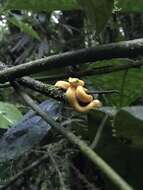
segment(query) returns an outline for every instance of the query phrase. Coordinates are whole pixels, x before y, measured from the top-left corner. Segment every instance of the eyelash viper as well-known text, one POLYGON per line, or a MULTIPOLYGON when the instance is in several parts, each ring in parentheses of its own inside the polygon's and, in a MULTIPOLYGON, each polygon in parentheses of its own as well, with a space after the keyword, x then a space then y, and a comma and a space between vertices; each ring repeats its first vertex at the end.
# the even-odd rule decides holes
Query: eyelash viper
POLYGON ((94 100, 93 101, 93 97, 91 95, 87 94, 88 90, 89 89, 84 88, 85 83, 84 81, 77 78, 71 78, 71 76, 68 80, 68 82, 66 81, 57 81, 55 84, 55 86, 62 89, 66 91, 65 94, 66 97, 69 103, 76 111, 81 112, 86 112, 92 109, 96 108, 100 108, 102 104, 101 103, 98 99, 94 100), (87 103, 84 106, 79 103, 87 103))

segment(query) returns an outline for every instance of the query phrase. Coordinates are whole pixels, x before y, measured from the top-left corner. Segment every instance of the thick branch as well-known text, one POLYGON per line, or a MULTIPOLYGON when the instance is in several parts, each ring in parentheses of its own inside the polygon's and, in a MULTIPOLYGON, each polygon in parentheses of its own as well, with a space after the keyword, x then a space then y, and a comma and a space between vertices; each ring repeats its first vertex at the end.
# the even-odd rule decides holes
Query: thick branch
POLYGON ((64 95, 63 91, 57 88, 53 85, 46 84, 37 80, 35 80, 30 77, 24 77, 22 78, 21 78, 17 80, 20 84, 30 88, 31 89, 35 90, 39 92, 47 95, 53 98, 58 100, 62 100, 62 102, 65 98, 64 99, 64 95))
POLYGON ((0 79, 1 83, 4 82, 20 77, 31 74, 35 73, 56 67, 62 67, 66 66, 71 65, 81 64, 89 62, 94 62, 98 60, 110 59, 115 58, 131 58, 136 57, 139 55, 143 55, 143 39, 135 39, 137 40, 125 41, 121 42, 102 45, 90 48, 86 48, 78 50, 67 52, 59 55, 55 55, 29 62, 24 64, 15 66, 7 69, 0 72, 0 79))
MULTIPOLYGON (((29 88, 39 92, 46 95, 50 96, 52 98, 62 101, 66 101, 65 92, 61 89, 58 88, 53 85, 46 84, 40 81, 33 79, 30 77, 22 77, 22 78, 15 80, 18 82, 22 85, 29 88)), ((88 91, 88 94, 108 94, 117 93, 117 94, 120 93, 116 90, 102 90, 98 91, 99 90, 95 91, 88 91)))
MULTIPOLYGON (((64 99, 64 94, 62 90, 58 88, 53 85, 46 84, 40 81, 34 79, 30 77, 22 77, 24 78, 20 78, 14 81, 18 81, 21 84, 34 90, 47 95, 53 98, 58 100, 62 100, 62 102, 65 98, 64 99)), ((9 87, 10 85, 10 81, 9 83, 1 84, 0 87, 1 88, 5 87, 9 87)), ((1 69, 5 69, 5 70, 7 69, 7 65, 3 63, 2 62, 2 66, 1 69)))

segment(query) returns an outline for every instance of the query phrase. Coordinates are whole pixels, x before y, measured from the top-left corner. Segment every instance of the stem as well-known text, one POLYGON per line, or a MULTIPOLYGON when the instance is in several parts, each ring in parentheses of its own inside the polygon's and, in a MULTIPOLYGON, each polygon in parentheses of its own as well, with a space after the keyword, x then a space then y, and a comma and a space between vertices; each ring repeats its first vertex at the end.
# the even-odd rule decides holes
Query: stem
POLYGON ((96 131, 96 135, 91 145, 89 146, 93 149, 95 149, 96 148, 98 144, 102 133, 105 125, 108 118, 108 116, 106 113, 101 123, 98 128, 97 133, 96 131))
POLYGON ((98 90, 100 91, 96 90, 98 91, 89 91, 88 94, 110 94, 114 93, 119 94, 119 91, 117 90, 98 90))
POLYGON ((120 102, 119 103, 120 107, 122 107, 124 98, 124 93, 125 85, 128 73, 128 70, 125 70, 123 75, 122 84, 121 82, 120 96, 120 102))

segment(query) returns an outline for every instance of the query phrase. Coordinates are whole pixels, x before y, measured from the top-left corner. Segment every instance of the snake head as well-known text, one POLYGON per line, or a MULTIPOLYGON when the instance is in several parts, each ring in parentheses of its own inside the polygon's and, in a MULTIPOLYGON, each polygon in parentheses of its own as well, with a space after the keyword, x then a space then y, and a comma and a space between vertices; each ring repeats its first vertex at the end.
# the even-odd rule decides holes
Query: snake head
POLYGON ((70 76, 68 80, 71 86, 76 88, 78 86, 84 86, 85 82, 84 84, 84 81, 77 78, 72 78, 70 76))
POLYGON ((55 86, 64 90, 66 90, 70 87, 70 83, 65 81, 57 81, 55 84, 55 86))
POLYGON ((102 103, 97 99, 96 99, 92 101, 93 105, 93 109, 96 108, 101 108, 102 107, 102 103))

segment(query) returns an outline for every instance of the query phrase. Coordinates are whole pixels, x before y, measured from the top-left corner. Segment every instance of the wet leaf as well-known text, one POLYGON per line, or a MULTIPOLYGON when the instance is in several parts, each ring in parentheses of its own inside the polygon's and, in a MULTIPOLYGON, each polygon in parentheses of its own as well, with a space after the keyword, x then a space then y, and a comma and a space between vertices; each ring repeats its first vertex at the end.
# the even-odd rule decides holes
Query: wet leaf
POLYGON ((124 138, 130 141, 132 146, 136 146, 142 148, 143 148, 143 106, 134 106, 132 107, 127 107, 123 108, 117 113, 115 118, 114 121, 114 126, 117 132, 117 136, 120 137, 124 138))
POLYGON ((13 105, 8 103, 2 102, 0 102, 0 128, 8 128, 15 124, 22 116, 22 115, 18 109, 13 105))

